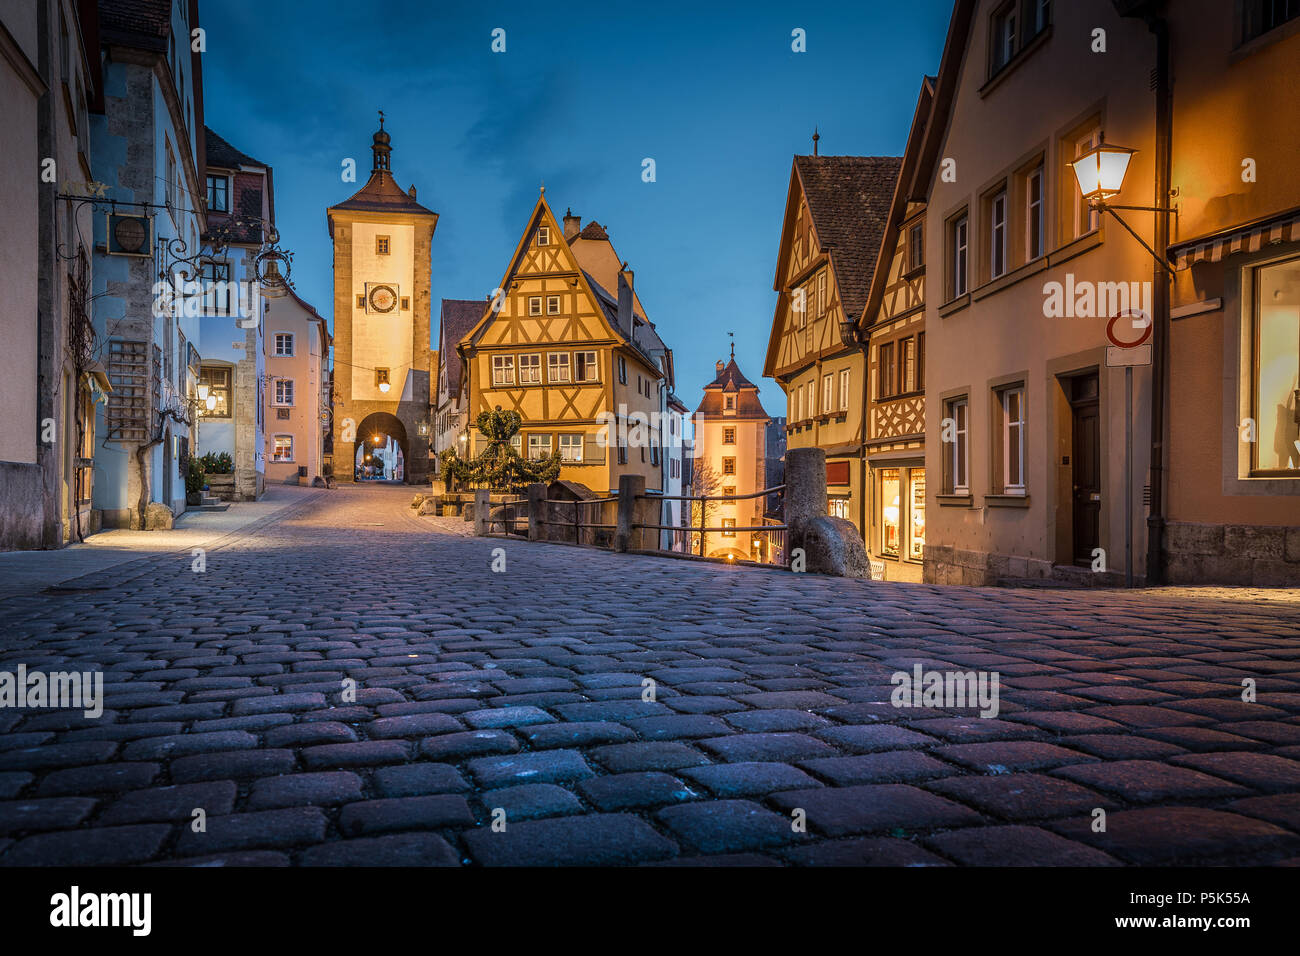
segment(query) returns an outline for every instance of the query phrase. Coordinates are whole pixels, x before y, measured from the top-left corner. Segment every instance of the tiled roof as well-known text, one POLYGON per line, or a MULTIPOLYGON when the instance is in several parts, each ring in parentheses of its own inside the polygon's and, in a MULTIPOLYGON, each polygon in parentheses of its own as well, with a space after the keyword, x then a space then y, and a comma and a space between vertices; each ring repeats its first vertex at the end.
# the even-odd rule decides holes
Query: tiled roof
POLYGON ((474 327, 483 316, 487 300, 459 300, 443 299, 441 309, 440 353, 447 372, 448 392, 454 397, 459 390, 462 371, 462 362, 456 346, 474 327))
POLYGON ((605 229, 597 222, 593 220, 586 225, 574 238, 578 238, 590 240, 608 240, 608 235, 605 229))
POLYGON ((331 207, 330 210, 347 210, 420 213, 427 215, 435 215, 432 211, 423 206, 398 186, 389 170, 374 170, 364 187, 347 200, 331 207))
POLYGON ((896 181, 902 163, 902 157, 796 156, 795 163, 820 244, 829 250, 845 316, 856 321, 864 308, 877 255, 887 222, 896 181))
POLYGON ((724 415, 724 394, 733 394, 736 398, 735 417, 743 419, 769 417, 761 404, 756 386, 746 378, 733 357, 718 373, 716 378, 704 388, 704 398, 695 413, 706 415, 724 415))
POLYGON ((106 43, 114 43, 146 49, 166 51, 171 21, 172 0, 98 0, 98 7, 101 39, 106 43))
POLYGON ((718 373, 715 380, 705 388, 724 388, 757 387, 745 377, 739 368, 733 356, 727 364, 718 373))
POLYGON ((206 146, 206 161, 208 166, 226 169, 235 169, 242 165, 266 167, 265 163, 251 157, 236 148, 209 127, 205 126, 206 146))

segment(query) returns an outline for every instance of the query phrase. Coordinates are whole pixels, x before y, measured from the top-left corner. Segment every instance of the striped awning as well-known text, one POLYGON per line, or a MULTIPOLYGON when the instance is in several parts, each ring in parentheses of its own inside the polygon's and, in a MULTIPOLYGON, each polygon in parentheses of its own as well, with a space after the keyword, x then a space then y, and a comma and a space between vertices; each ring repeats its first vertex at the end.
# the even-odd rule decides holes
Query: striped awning
POLYGON ((1172 245, 1169 249, 1170 257, 1176 269, 1181 271, 1199 262, 1216 262, 1228 256, 1242 252, 1254 252, 1269 245, 1288 242, 1300 241, 1300 209, 1294 209, 1287 212, 1256 221, 1210 236, 1172 245))

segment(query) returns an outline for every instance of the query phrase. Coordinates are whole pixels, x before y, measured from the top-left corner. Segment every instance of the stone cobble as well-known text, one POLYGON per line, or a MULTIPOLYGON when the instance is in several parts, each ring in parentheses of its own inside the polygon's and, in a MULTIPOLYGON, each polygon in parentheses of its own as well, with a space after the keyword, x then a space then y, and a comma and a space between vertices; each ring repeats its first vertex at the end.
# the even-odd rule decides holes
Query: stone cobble
POLYGON ((1245 865, 1282 863, 1300 857, 1300 603, 1295 591, 1164 589, 1140 592, 970 588, 854 581, 470 536, 464 522, 415 516, 405 488, 344 486, 220 540, 195 574, 188 551, 117 567, 106 590, 89 577, 49 593, 16 592, 0 602, 0 671, 100 671, 105 711, 0 708, 0 865, 458 866, 463 865, 1245 865), (893 673, 923 670, 997 672, 1001 683, 997 716, 982 718, 977 707, 893 707, 893 673), (493 571, 495 548, 505 550, 505 571, 493 571))

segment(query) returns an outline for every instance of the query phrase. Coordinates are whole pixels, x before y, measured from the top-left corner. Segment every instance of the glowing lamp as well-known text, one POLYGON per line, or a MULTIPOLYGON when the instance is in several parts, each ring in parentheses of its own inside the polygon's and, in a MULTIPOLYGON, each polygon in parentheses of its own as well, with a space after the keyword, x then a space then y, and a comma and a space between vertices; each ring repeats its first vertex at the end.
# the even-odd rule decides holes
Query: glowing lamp
POLYGON ((1082 196, 1086 201, 1102 200, 1119 193, 1134 150, 1103 144, 1089 150, 1069 164, 1073 170, 1082 196))

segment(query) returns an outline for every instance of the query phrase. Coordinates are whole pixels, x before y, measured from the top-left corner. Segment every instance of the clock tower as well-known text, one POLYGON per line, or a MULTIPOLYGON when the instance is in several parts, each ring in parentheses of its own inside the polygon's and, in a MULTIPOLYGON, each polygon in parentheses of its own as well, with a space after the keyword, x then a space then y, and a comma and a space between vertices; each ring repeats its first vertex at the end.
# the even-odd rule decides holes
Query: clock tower
POLYGON ((438 215, 416 202, 416 187, 402 191, 391 171, 392 145, 380 113, 380 127, 372 139, 373 168, 363 189, 326 211, 333 248, 334 292, 334 400, 332 426, 335 478, 349 482, 359 473, 422 484, 428 479, 430 436, 431 294, 431 243, 438 215))

